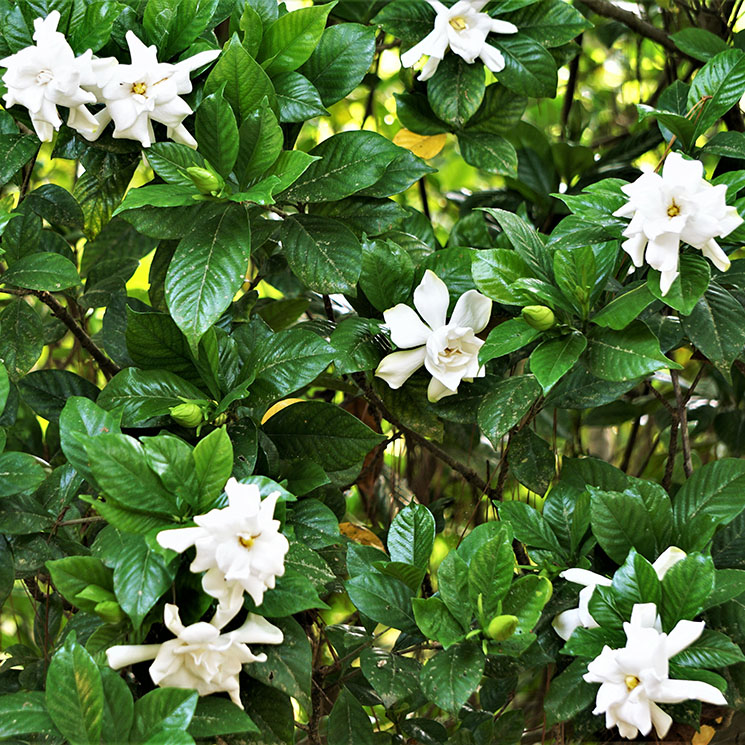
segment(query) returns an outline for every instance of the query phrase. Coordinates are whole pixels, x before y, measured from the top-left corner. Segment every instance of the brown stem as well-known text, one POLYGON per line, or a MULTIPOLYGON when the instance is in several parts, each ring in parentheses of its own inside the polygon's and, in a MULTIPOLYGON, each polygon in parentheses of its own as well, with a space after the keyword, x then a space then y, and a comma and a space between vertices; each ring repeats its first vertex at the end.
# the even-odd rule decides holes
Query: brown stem
POLYGON ((683 455, 683 464, 686 477, 689 478, 692 474, 691 448, 688 429, 688 425, 686 404, 681 390, 678 371, 671 369, 671 376, 677 404, 677 418, 680 426, 683 455))
POLYGON ((569 118, 575 95, 578 76, 580 59, 582 55, 582 48, 583 36, 581 33, 577 40, 580 49, 576 56, 569 62, 569 75, 564 96, 561 115, 561 123, 563 135, 565 139, 568 137, 568 126, 569 118))
POLYGON ((675 457, 677 453, 677 446, 678 420, 676 412, 672 420, 670 430, 670 442, 668 452, 668 457, 664 476, 662 481, 662 485, 665 490, 669 491, 672 479, 675 457))
POLYGON ((665 31, 658 28, 640 18, 633 13, 616 6, 606 0, 583 0, 583 4, 599 15, 618 21, 642 36, 656 42, 672 53, 683 56, 689 57, 681 52, 665 31))
POLYGON ((62 304, 49 291, 44 291, 25 289, 0 288, 0 292, 21 296, 32 295, 49 307, 53 315, 64 323, 80 343, 82 347, 86 349, 97 363, 108 380, 122 369, 113 362, 93 340, 62 304))
POLYGON ((628 473, 631 459, 638 434, 640 429, 641 421, 641 417, 637 416, 634 421, 629 436, 620 468, 623 472, 628 473))

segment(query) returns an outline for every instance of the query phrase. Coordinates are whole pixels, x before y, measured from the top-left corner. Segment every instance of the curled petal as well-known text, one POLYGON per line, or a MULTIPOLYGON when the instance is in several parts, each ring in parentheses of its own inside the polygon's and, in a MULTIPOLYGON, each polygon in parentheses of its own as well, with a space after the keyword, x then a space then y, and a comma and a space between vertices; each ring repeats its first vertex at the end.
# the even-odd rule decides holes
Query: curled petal
POLYGON ((500 73, 505 67, 505 60, 503 55, 500 50, 497 49, 489 44, 485 43, 480 50, 479 56, 488 69, 494 73, 500 73))
POLYGON ((513 34, 518 32, 518 28, 513 24, 509 22, 496 19, 492 19, 490 30, 495 33, 506 34, 513 34))
POLYGON ((427 394, 429 402, 436 402, 445 397, 457 394, 457 390, 452 390, 445 385, 439 380, 437 378, 433 377, 430 382, 428 388, 427 394))
POLYGON ((383 312, 385 321, 389 329, 392 341, 398 348, 407 349, 420 346, 426 343, 432 331, 422 321, 415 311, 405 304, 399 304, 383 312))
POLYGON ((282 631, 277 627, 273 625, 265 618, 256 614, 250 613, 241 627, 227 635, 235 642, 250 644, 270 644, 275 645, 282 644, 284 639, 282 631))
POLYGON ((691 680, 665 679, 650 691, 650 696, 658 703, 678 703, 688 700, 697 700, 716 705, 727 705, 726 699, 720 690, 712 685, 701 681, 691 680))
POLYGON ((731 262, 729 258, 721 248, 715 239, 711 238, 707 242, 702 249, 702 252, 705 257, 712 261, 715 267, 721 271, 726 271, 730 268, 731 262))
POLYGON ((662 580, 669 569, 687 556, 686 552, 675 546, 671 546, 663 552, 652 565, 659 579, 662 580))
POLYGON ((583 626, 580 616, 580 612, 578 608, 568 610, 564 611, 555 616, 552 622, 552 625, 557 634, 567 642, 576 629, 583 626))
POLYGON ((696 622, 685 620, 680 620, 668 635, 666 643, 666 650, 668 658, 672 658, 699 638, 703 632, 705 625, 704 621, 696 622))
POLYGON ((673 720, 671 716, 665 712, 658 706, 654 702, 650 702, 650 712, 653 725, 657 734, 658 738, 662 739, 666 736, 672 724, 673 720))
POLYGON ((375 375, 385 380, 391 388, 396 389, 400 388, 412 374, 423 365, 427 348, 423 346, 416 349, 395 352, 383 358, 375 371, 375 375))
POLYGON ((156 536, 156 540, 160 546, 174 551, 178 553, 183 553, 186 549, 195 544, 198 539, 204 536, 205 532, 203 528, 197 527, 186 527, 188 528, 172 529, 160 531, 156 536))
POLYGON ((426 270, 423 279, 414 292, 414 304, 417 310, 426 323, 434 330, 446 325, 446 316, 449 303, 449 294, 447 286, 432 270, 426 270))
POLYGON ((476 333, 482 332, 487 325, 491 316, 492 302, 491 300, 475 290, 469 290, 460 297, 457 302, 450 321, 450 325, 470 328, 476 333))
POLYGON ((583 585, 587 587, 596 585, 611 586, 612 582, 610 579, 591 571, 579 568, 570 568, 560 573, 561 578, 573 583, 583 585))
POLYGON ((644 233, 640 232, 627 238, 622 244, 622 248, 630 257, 635 267, 642 267, 644 260, 644 252, 647 245, 647 239, 644 233))
POLYGON ((106 650, 107 662, 112 669, 117 670, 123 667, 154 659, 157 655, 161 647, 161 644, 150 644, 148 645, 115 645, 106 650))

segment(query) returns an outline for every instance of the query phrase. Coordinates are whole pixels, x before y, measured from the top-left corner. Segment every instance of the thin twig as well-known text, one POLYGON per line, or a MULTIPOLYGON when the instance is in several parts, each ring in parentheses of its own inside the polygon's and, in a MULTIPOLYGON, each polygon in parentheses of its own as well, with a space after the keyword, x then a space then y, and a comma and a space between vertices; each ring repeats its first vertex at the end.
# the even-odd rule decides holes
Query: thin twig
POLYGON ((641 417, 637 416, 633 422, 632 427, 626 446, 620 468, 623 472, 628 473, 631 459, 638 434, 640 430, 641 421, 641 417))
POLYGON ((670 428, 670 442, 669 446, 665 472, 662 482, 663 488, 668 492, 672 481, 672 476, 674 467, 674 463, 677 452, 677 446, 678 420, 676 412, 672 420, 670 428))
POLYGON ((678 370, 671 370, 671 376, 677 404, 677 417, 681 433, 681 439, 683 455, 683 464, 686 477, 689 478, 692 474, 691 448, 688 428, 687 411, 686 406, 680 385, 678 370))

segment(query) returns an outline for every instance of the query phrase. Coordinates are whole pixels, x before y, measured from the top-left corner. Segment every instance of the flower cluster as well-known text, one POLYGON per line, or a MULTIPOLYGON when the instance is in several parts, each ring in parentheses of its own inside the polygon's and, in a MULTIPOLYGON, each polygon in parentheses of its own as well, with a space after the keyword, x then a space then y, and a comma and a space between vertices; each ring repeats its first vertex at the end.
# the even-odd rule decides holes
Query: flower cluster
MULTIPOLYGON (((553 621, 554 630, 563 640, 568 640, 576 628, 595 628, 599 626, 589 612, 589 603, 596 586, 611 586, 612 582, 609 578, 581 568, 573 568, 563 571, 559 576, 572 583, 582 585, 583 589, 579 592, 579 606, 561 613, 556 616, 553 621)), ((652 565, 659 579, 662 580, 669 569, 687 556, 679 547, 671 546, 662 553, 652 565)))
POLYGON ((132 64, 121 64, 114 58, 95 58, 90 49, 77 58, 63 34, 56 30, 61 16, 57 10, 45 17, 34 20, 34 44, 0 61, 7 70, 2 79, 8 89, 4 97, 6 106, 20 104, 29 110, 33 126, 40 140, 49 142, 62 123, 57 106, 69 107, 67 125, 91 141, 96 140, 110 121, 114 123, 113 137, 138 141, 148 148, 155 140, 152 122, 166 124, 168 136, 178 142, 195 148, 197 144, 182 122, 193 111, 180 95, 192 92, 190 73, 214 60, 220 54, 219 50, 204 51, 175 64, 158 62, 156 47, 144 45, 131 30, 126 35, 132 64), (103 103, 103 109, 94 115, 86 106, 103 103))
POLYGON ((661 273, 660 288, 662 295, 666 295, 679 272, 679 248, 682 241, 701 251, 720 271, 727 271, 731 262, 714 238, 727 236, 743 222, 735 207, 726 205, 727 186, 723 184, 714 186, 703 178, 704 168, 700 161, 684 159, 679 153, 671 153, 667 156, 661 175, 651 172, 645 173, 634 182, 623 186, 622 190, 630 200, 613 214, 632 219, 623 234, 626 238, 621 247, 628 253, 636 267, 642 266, 644 262, 661 273))
POLYGON ((428 269, 414 293, 414 304, 419 314, 405 304, 399 304, 383 313, 394 344, 405 351, 398 351, 383 357, 374 375, 383 378, 393 390, 399 388, 423 364, 432 377, 428 390, 428 400, 435 402, 444 397, 456 394, 461 381, 485 376, 484 367, 479 364, 478 353, 484 342, 475 335, 485 328, 490 318, 492 301, 475 290, 469 290, 458 299, 449 323, 446 319, 449 302, 449 293, 446 284, 428 269))
POLYGON ((478 57, 491 71, 496 73, 504 69, 505 61, 501 52, 486 41, 488 33, 512 34, 518 31, 517 27, 509 22, 492 19, 488 14, 481 11, 489 0, 460 0, 449 8, 438 0, 426 0, 437 11, 433 31, 413 47, 400 56, 402 67, 412 67, 426 54, 428 59, 419 77, 423 82, 434 75, 448 48, 472 65, 478 57))
POLYGON ((704 622, 679 621, 669 634, 662 633, 655 603, 634 605, 630 621, 623 624, 627 642, 623 648, 615 649, 605 646, 599 656, 589 663, 584 679, 590 683, 599 683, 594 714, 605 714, 607 729, 617 726, 621 736, 632 739, 640 732, 645 737, 654 727, 659 738, 664 738, 669 730, 673 720, 658 704, 672 704, 694 699, 718 705, 726 705, 726 700, 721 691, 710 684, 695 680, 678 680, 669 678, 669 660, 698 639, 704 630, 704 622))
POLYGON ((238 677, 242 664, 266 661, 266 655, 254 655, 246 644, 282 644, 283 632, 258 615, 250 613, 241 627, 225 634, 220 632, 243 608, 244 590, 258 606, 263 602, 264 591, 275 586, 276 577, 284 574, 284 559, 289 547, 288 539, 279 532, 279 522, 272 517, 280 492, 273 492, 262 501, 257 485, 243 485, 231 477, 225 487, 229 506, 193 518, 197 526, 162 531, 155 537, 161 546, 181 553, 191 546, 196 545, 196 556, 190 567, 193 572, 206 571, 201 581, 204 591, 219 601, 212 621, 183 626, 176 605, 165 605, 164 622, 175 638, 162 644, 114 646, 107 651, 108 664, 114 669, 153 659, 150 674, 154 684, 165 687, 195 688, 201 696, 224 690, 241 707, 238 677))

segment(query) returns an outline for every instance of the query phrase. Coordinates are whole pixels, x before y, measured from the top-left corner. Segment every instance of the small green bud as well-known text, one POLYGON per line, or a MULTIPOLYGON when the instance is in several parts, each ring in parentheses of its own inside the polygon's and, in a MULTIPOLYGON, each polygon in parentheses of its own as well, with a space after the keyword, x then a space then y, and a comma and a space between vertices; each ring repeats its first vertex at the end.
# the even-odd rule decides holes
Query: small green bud
POLYGON ((116 600, 115 595, 110 591, 98 585, 90 584, 75 594, 75 599, 84 600, 88 600, 96 603, 112 601, 116 600))
POLYGON ((513 635, 519 623, 519 619, 513 615, 498 615, 493 618, 486 629, 487 636, 496 641, 504 641, 513 635))
POLYGON ((178 424, 185 427, 196 427, 204 421, 204 416, 201 408, 197 405, 193 403, 184 403, 170 408, 170 414, 173 420, 178 424))
POLYGON ((95 614, 107 623, 116 624, 124 620, 124 614, 119 604, 115 601, 104 601, 98 603, 94 609, 95 614))
POLYGON ((530 326, 538 330, 543 331, 550 329, 556 324, 556 319, 553 311, 546 306, 538 305, 525 306, 522 310, 522 317, 530 326))
POLYGON ((218 175, 207 169, 196 166, 186 168, 186 171, 194 184, 203 194, 213 194, 221 190, 224 185, 224 180, 218 175))
POLYGON ((228 419, 228 415, 227 412, 224 412, 219 415, 215 417, 212 423, 215 427, 220 427, 227 423, 228 419))

